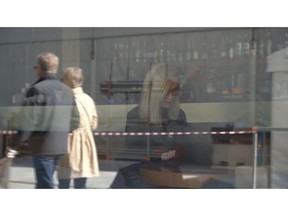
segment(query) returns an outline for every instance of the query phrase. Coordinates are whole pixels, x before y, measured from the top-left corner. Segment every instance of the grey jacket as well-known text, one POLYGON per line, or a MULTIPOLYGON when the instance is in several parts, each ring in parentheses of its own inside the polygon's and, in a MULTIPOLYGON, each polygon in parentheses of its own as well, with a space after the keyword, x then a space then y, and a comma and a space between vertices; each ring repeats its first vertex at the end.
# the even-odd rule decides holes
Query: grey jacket
POLYGON ((14 146, 22 142, 28 143, 30 153, 33 155, 59 155, 67 153, 68 133, 77 128, 79 125, 80 120, 79 115, 72 91, 69 87, 59 81, 55 75, 51 74, 46 74, 45 76, 34 83, 27 93, 24 102, 18 121, 20 121, 18 134, 14 140, 13 144, 14 146))

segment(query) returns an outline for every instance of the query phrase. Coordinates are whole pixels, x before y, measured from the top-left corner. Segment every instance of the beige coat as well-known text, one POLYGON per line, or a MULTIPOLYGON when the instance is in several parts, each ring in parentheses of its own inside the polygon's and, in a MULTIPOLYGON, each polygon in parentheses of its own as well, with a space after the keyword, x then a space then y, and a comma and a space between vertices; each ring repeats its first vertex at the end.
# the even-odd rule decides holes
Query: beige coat
POLYGON ((97 153, 96 146, 94 139, 93 134, 91 129, 96 129, 98 124, 98 118, 95 104, 93 100, 90 96, 83 92, 83 88, 80 87, 73 89, 75 97, 76 104, 80 114, 80 127, 72 132, 69 136, 68 143, 68 154, 64 155, 59 161, 57 169, 58 179, 69 178, 75 178, 88 177, 99 176, 99 169, 97 153))

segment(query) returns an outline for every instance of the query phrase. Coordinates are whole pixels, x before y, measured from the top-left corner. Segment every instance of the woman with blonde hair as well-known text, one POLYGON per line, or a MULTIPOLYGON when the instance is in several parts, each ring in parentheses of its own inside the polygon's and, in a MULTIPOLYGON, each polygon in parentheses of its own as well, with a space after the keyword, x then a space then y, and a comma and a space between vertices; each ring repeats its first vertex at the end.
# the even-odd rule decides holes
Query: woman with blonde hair
POLYGON ((152 124, 161 124, 163 120, 161 111, 163 111, 163 109, 167 109, 169 119, 174 120, 178 119, 179 111, 179 97, 180 85, 177 77, 172 73, 168 70, 167 65, 163 65, 157 64, 149 70, 147 75, 144 81, 143 87, 140 104, 139 109, 140 107, 140 118, 152 124))
MULTIPOLYGON (((183 131, 183 126, 187 126, 186 117, 184 110, 180 109, 179 100, 180 85, 177 76, 165 65, 155 64, 148 72, 145 78, 142 91, 140 105, 128 112, 127 116, 126 127, 127 132, 170 132, 183 131)), ((151 160, 158 160, 164 157, 163 153, 171 151, 170 156, 174 157, 176 148, 175 144, 180 137, 164 136, 150 136, 149 140, 151 148, 151 160)), ((126 140, 127 149, 134 150, 132 149, 146 148, 147 144, 147 137, 140 137, 128 136, 126 140)))
POLYGON ((74 94, 76 104, 80 114, 80 126, 69 135, 68 144, 68 153, 61 158, 58 166, 58 170, 59 189, 70 188, 70 179, 74 179, 74 188, 80 189, 86 187, 87 178, 90 177, 99 176, 99 170, 97 152, 92 130, 96 129, 98 124, 98 118, 95 103, 91 97, 83 91, 82 87, 84 78, 81 69, 77 67, 69 67, 64 70, 62 78, 62 82, 71 88, 74 94))
MULTIPOLYGON (((126 124, 126 132, 172 132, 183 131, 183 128, 187 126, 186 116, 183 110, 179 106, 179 99, 180 85, 177 77, 166 65, 156 64, 148 71, 144 81, 141 95, 140 104, 128 112, 126 124)), ((126 153, 131 152, 131 157, 136 156, 136 152, 141 152, 146 153, 148 142, 150 149, 149 161, 161 162, 175 159, 176 151, 176 143, 181 142, 181 136, 162 135, 160 136, 127 136, 126 141, 126 153)), ((119 171, 114 181, 110 187, 113 188, 153 188, 158 186, 148 185, 140 179, 140 164, 133 164, 135 165, 123 168, 119 171)), ((148 158, 142 158, 145 160, 148 158)))

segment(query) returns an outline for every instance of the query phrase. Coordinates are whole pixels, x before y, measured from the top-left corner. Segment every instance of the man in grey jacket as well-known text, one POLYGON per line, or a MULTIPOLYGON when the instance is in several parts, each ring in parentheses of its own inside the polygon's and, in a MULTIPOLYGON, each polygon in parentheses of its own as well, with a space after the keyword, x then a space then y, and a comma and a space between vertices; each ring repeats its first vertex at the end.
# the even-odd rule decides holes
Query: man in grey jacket
POLYGON ((68 133, 79 126, 79 113, 76 106, 73 94, 70 88, 58 80, 57 75, 59 59, 55 54, 48 52, 42 52, 37 57, 37 65, 33 68, 38 79, 27 92, 24 102, 20 117, 18 139, 15 139, 13 143, 14 146, 22 142, 28 143, 30 153, 33 157, 33 163, 36 179, 36 188, 54 188, 53 176, 59 157, 66 153, 67 153, 68 133))

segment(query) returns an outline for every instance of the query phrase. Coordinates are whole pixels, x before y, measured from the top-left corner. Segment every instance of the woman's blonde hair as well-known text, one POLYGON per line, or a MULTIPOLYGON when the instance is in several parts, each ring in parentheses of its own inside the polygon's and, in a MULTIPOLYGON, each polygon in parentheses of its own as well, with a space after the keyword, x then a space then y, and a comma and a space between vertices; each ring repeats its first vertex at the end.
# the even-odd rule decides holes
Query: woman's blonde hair
MULTIPOLYGON (((167 65, 156 64, 149 70, 145 78, 142 91, 140 103, 140 118, 146 121, 151 124, 161 124, 162 122, 160 111, 161 111, 161 104, 165 97, 169 93, 169 89, 176 84, 176 85, 179 90, 179 85, 178 78, 173 74, 169 71, 167 65)), ((177 119, 179 110, 179 97, 176 95, 171 106, 168 110, 168 117, 173 120, 177 119)))
POLYGON ((84 77, 83 76, 82 69, 78 67, 69 67, 65 69, 62 76, 62 82, 69 86, 69 87, 73 89, 74 88, 81 87, 83 84, 84 77))

